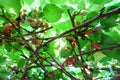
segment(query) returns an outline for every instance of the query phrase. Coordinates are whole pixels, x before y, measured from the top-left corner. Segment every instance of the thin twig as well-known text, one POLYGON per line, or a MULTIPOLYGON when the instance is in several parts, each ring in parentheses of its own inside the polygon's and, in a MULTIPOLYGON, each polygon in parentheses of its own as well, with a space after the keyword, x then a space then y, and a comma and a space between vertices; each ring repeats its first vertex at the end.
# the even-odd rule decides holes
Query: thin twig
POLYGON ((27 60, 25 67, 22 77, 21 76, 20 80, 25 80, 28 75, 28 73, 29 69, 27 68, 28 64, 28 62, 27 60))
POLYGON ((102 52, 110 50, 112 50, 120 48, 120 44, 117 45, 105 48, 95 50, 88 52, 81 54, 84 55, 90 55, 97 52, 102 52))
MULTIPOLYGON (((96 16, 96 17, 89 20, 83 23, 78 26, 64 32, 57 36, 60 37, 69 33, 77 29, 79 29, 85 26, 86 25, 90 24, 95 21, 108 16, 115 14, 119 14, 120 12, 120 8, 116 8, 118 9, 115 9, 104 14, 96 16)), ((36 51, 37 52, 43 47, 47 44, 48 44, 56 39, 58 39, 56 38, 58 37, 54 38, 45 43, 37 48, 36 51)))
MULTIPOLYGON (((85 79, 86 80, 87 80, 87 72, 85 70, 84 61, 81 53, 81 49, 80 42, 78 42, 78 36, 74 37, 76 41, 76 44, 78 49, 79 55, 81 60, 80 61, 78 57, 79 62, 83 65, 82 66, 81 70, 85 79), (83 68, 83 69, 82 70, 82 68, 83 68)), ((76 15, 73 14, 73 17, 71 14, 69 9, 68 8, 68 12, 72 25, 73 29, 75 26, 74 19, 76 15)), ((76 34, 76 29, 74 32, 75 36, 76 34)))
POLYGON ((78 80, 68 72, 66 71, 64 67, 57 62, 55 58, 54 60, 54 57, 48 52, 47 52, 49 55, 53 60, 61 69, 63 72, 73 80, 78 80))

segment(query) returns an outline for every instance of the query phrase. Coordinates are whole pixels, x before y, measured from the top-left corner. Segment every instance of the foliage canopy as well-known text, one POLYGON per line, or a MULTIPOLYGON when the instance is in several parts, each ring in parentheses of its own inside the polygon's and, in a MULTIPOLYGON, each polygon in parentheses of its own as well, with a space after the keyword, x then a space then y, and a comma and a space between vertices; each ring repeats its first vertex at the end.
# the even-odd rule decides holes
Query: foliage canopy
POLYGON ((104 1, 98 0, 0 0, 0 58, 0 80, 8 79, 9 80, 67 80, 98 80, 111 79, 115 80, 115 79, 120 77, 120 31, 120 0, 102 0, 104 1))

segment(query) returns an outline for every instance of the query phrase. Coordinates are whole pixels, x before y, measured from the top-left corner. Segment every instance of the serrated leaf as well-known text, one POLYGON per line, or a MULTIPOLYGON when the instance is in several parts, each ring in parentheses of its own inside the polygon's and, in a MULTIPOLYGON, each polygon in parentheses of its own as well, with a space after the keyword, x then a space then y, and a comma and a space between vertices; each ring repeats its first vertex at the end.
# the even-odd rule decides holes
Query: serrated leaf
POLYGON ((62 10, 54 4, 48 4, 44 7, 43 12, 44 14, 46 19, 47 19, 48 22, 54 22, 58 21, 61 17, 62 13, 62 10))
POLYGON ((17 66, 19 69, 23 68, 25 65, 26 60, 22 58, 21 58, 18 63, 17 66))

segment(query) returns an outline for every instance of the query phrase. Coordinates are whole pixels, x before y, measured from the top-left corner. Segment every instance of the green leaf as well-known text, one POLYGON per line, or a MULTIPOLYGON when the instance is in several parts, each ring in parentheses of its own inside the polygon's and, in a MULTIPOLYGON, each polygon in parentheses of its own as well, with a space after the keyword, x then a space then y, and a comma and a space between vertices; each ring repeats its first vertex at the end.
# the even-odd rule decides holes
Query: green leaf
POLYGON ((96 52, 94 55, 95 63, 98 63, 101 59, 105 57, 105 55, 100 52, 96 52))
POLYGON ((120 44, 120 36, 119 32, 118 32, 112 28, 108 30, 110 31, 106 33, 108 35, 116 41, 116 43, 120 44))
POLYGON ((102 53, 108 57, 116 59, 120 61, 120 49, 115 49, 117 50, 106 51, 102 53))
POLYGON ((12 51, 8 53, 9 58, 13 60, 11 61, 18 62, 19 60, 21 55, 22 54, 18 52, 14 52, 12 51))
POLYGON ((13 49, 16 53, 18 50, 22 50, 24 48, 23 45, 18 45, 20 44, 16 43, 12 46, 14 46, 14 49, 13 49))
POLYGON ((20 4, 20 0, 0 0, 0 7, 3 8, 8 12, 10 12, 10 9, 13 9, 17 15, 20 13, 21 5, 20 4))
POLYGON ((101 20, 101 24, 102 28, 106 30, 107 29, 108 29, 117 25, 116 22, 116 17, 114 16, 111 16, 107 17, 101 20))
MULTIPOLYGON (((51 42, 50 44, 48 44, 46 48, 44 48, 45 53, 47 51, 48 52, 53 56, 55 56, 55 49, 58 47, 55 47, 55 41, 51 42)), ((46 56, 49 54, 46 54, 42 53, 46 56)))
POLYGON ((60 54, 61 57, 64 58, 65 58, 73 54, 73 50, 62 50, 60 54))
MULTIPOLYGON (((10 74, 9 70, 7 70, 4 68, 0 67, 0 76, 3 78, 7 78, 10 74)), ((0 79, 1 79, 1 78, 0 77, 0 79)))
POLYGON ((94 6, 94 4, 98 4, 102 5, 111 1, 113 0, 102 0, 104 1, 96 0, 89 0, 90 3, 93 3, 94 6))
POLYGON ((62 72, 61 74, 60 70, 56 69, 54 72, 57 79, 59 79, 63 77, 62 72))
POLYGON ((17 65, 19 69, 23 68, 25 66, 26 60, 22 58, 21 58, 18 63, 17 65))
MULTIPOLYGON (((109 61, 113 60, 112 59, 112 58, 105 56, 107 57, 103 57, 100 61, 100 63, 102 63, 104 65, 109 65, 109 61)), ((105 55, 104 52, 103 54, 105 55)))
POLYGON ((90 36, 89 35, 90 40, 95 41, 96 42, 101 41, 101 35, 102 35, 101 31, 100 31, 96 33, 90 36))
POLYGON ((77 7, 80 9, 85 9, 85 1, 84 0, 80 0, 77 7))
POLYGON ((68 0, 49 0, 52 2, 50 3, 57 4, 63 4, 68 0))
POLYGON ((95 12, 100 13, 98 12, 102 9, 100 8, 103 8, 103 6, 98 4, 94 4, 93 6, 92 4, 88 10, 90 12, 95 12))
POLYGON ((47 4, 44 8, 43 10, 46 20, 50 22, 54 22, 58 21, 61 17, 62 13, 62 10, 54 4, 47 4))
POLYGON ((95 61, 94 56, 95 55, 88 55, 87 58, 88 61, 95 61))
POLYGON ((31 5, 34 1, 35 0, 20 0, 22 5, 31 5))
POLYGON ((86 17, 88 21, 90 19, 93 18, 98 15, 98 12, 94 11, 90 12, 86 17))
POLYGON ((69 29, 71 29, 71 22, 69 20, 65 20, 65 22, 61 22, 57 24, 56 24, 52 26, 56 26, 54 28, 56 32, 57 30, 57 34, 58 34, 69 29))
POLYGON ((83 46, 83 49, 87 52, 91 51, 90 50, 90 48, 91 42, 87 41, 89 42, 86 42, 85 46, 83 46))
POLYGON ((9 52, 11 52, 12 48, 9 44, 5 44, 5 49, 9 52))
POLYGON ((106 7, 106 12, 110 11, 114 9, 119 8, 120 2, 118 2, 118 3, 110 5, 111 6, 106 7))
POLYGON ((78 64, 74 67, 78 68, 83 66, 82 65, 79 61, 78 64))
POLYGON ((6 60, 6 58, 5 57, 0 55, 0 64, 4 63, 6 60))
POLYGON ((83 44, 80 45, 82 49, 83 48, 87 46, 85 45, 89 42, 87 40, 83 40, 80 38, 79 37, 79 42, 83 44))
POLYGON ((117 44, 117 40, 116 40, 113 38, 105 34, 102 34, 101 40, 100 44, 108 46, 116 45, 117 44))

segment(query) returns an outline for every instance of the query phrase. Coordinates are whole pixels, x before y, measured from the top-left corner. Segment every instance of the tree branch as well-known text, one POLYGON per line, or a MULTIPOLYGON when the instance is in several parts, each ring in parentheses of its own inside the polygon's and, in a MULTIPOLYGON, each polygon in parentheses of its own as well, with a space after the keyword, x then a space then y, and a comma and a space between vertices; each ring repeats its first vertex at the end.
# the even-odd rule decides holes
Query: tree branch
POLYGON ((105 48, 96 50, 90 51, 91 52, 82 53, 82 55, 90 55, 97 52, 102 52, 110 50, 116 49, 120 48, 120 44, 118 44, 118 45, 105 48))
POLYGON ((78 80, 68 72, 67 72, 63 66, 59 64, 49 52, 47 52, 49 55, 53 60, 60 68, 62 72, 63 72, 73 80, 78 80))
MULTIPOLYGON (((80 61, 78 57, 79 63, 83 64, 82 65, 82 66, 81 70, 85 79, 86 80, 87 80, 87 72, 85 71, 84 60, 81 53, 81 49, 80 42, 78 40, 78 36, 77 36, 73 38, 77 41, 76 42, 77 45, 80 58, 80 61), (83 68, 83 69, 82 70, 82 68, 83 68)), ((68 12, 72 25, 73 29, 75 26, 74 19, 76 15, 74 13, 73 16, 71 14, 68 8, 68 12)), ((76 34, 76 29, 74 32, 75 36, 76 34)))
POLYGON ((69 33, 77 29, 83 28, 85 26, 95 21, 108 16, 115 14, 119 14, 120 12, 120 8, 116 8, 118 9, 115 9, 104 14, 96 16, 96 17, 89 20, 76 27, 73 28, 64 32, 59 35, 58 36, 58 37, 56 37, 50 40, 44 44, 40 46, 36 49, 36 51, 37 53, 40 49, 41 48, 45 46, 47 44, 48 44, 58 38, 59 36, 60 37, 69 33))

